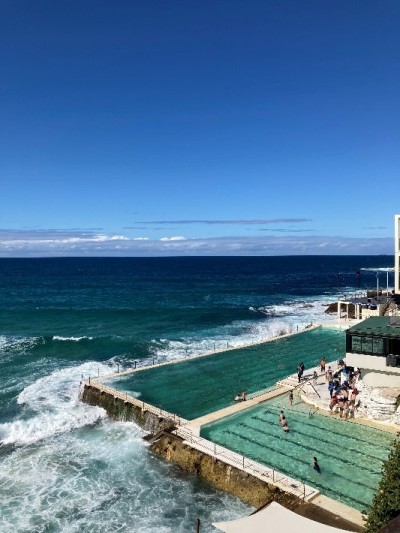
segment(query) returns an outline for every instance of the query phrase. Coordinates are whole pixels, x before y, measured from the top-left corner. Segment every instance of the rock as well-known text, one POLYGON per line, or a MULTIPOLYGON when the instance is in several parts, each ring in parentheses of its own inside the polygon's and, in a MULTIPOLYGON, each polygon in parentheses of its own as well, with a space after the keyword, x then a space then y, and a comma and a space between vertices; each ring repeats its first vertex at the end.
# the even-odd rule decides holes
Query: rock
POLYGON ((360 393, 359 397, 361 401, 361 406, 359 410, 359 413, 367 418, 385 422, 399 424, 400 420, 400 411, 397 405, 397 398, 400 393, 400 389, 384 388, 375 388, 364 385, 360 393))
MULTIPOLYGON (((338 307, 338 303, 337 302, 333 302, 327 306, 327 308, 325 311, 326 314, 337 314, 338 307)), ((355 318, 355 308, 354 304, 349 304, 348 309, 348 318, 355 318)), ((342 305, 342 315, 343 317, 346 313, 346 307, 342 305)))
POLYGON ((328 305, 326 310, 325 311, 326 314, 330 314, 337 313, 337 304, 336 302, 328 305))

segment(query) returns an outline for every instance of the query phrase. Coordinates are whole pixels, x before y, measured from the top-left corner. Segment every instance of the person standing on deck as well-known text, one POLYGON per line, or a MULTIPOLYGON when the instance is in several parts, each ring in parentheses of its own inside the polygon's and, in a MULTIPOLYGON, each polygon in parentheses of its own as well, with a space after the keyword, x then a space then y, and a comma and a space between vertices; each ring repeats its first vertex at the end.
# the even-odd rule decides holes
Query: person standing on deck
POLYGON ((326 362, 326 358, 325 356, 321 359, 320 364, 320 369, 321 373, 325 373, 326 362))
POLYGON ((304 363, 302 361, 300 365, 301 371, 301 378, 302 378, 304 373, 305 367, 304 363))
POLYGON ((333 377, 333 373, 332 371, 331 366, 328 366, 328 370, 326 371, 325 376, 326 381, 328 381, 329 383, 330 379, 331 381, 333 377))

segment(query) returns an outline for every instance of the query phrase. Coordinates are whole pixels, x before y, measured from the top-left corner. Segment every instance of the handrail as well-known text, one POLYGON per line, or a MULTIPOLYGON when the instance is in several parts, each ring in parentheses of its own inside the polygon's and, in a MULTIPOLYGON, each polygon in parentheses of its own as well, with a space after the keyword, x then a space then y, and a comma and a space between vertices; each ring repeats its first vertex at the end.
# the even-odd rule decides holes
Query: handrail
POLYGON ((309 331, 310 330, 319 328, 322 325, 318 323, 312 323, 305 326, 301 329, 297 326, 296 331, 292 330, 286 333, 279 334, 275 336, 266 338, 263 337, 259 340, 233 345, 229 344, 229 341, 219 341, 224 347, 218 347, 214 342, 214 349, 203 353, 193 355, 189 355, 186 353, 185 357, 180 358, 170 361, 165 361, 157 362, 157 356, 153 356, 148 359, 141 360, 140 365, 136 360, 133 368, 121 371, 119 371, 119 363, 117 372, 100 376, 100 374, 91 377, 92 380, 101 381, 117 378, 126 375, 132 374, 138 371, 148 370, 152 368, 179 363, 183 361, 187 358, 191 360, 221 353, 259 345, 309 331))
POLYGON ((89 387, 93 387, 98 389, 98 390, 106 392, 115 397, 117 397, 126 402, 136 406, 140 408, 144 411, 149 411, 156 415, 174 422, 174 424, 181 425, 186 425, 189 421, 177 415, 156 407, 127 394, 129 393, 124 393, 115 389, 111 388, 96 380, 91 382, 89 377, 89 380, 85 380, 83 384, 89 387))
POLYGON ((307 500, 312 498, 319 494, 318 490, 308 485, 301 481, 295 480, 276 470, 256 462, 226 448, 194 434, 188 428, 180 427, 175 430, 172 433, 182 438, 193 447, 208 455, 232 465, 264 481, 267 477, 268 482, 280 487, 284 491, 307 500))
POLYGON ((268 478, 268 482, 280 487, 283 490, 303 499, 309 499, 319 494, 318 490, 300 481, 294 479, 276 470, 256 462, 226 448, 196 435, 189 429, 185 427, 190 421, 164 410, 157 408, 126 393, 121 392, 95 380, 88 379, 82 382, 83 386, 93 387, 140 408, 144 411, 149 411, 156 415, 172 421, 177 427, 171 432, 180 437, 187 442, 191 444, 191 446, 208 455, 221 460, 264 481, 268 478))

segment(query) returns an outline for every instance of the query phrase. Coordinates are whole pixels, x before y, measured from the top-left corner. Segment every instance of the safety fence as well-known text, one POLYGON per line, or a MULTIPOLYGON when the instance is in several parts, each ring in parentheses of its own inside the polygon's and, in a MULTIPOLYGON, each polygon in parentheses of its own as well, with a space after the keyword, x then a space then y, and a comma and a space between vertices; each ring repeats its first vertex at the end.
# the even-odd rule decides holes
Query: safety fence
POLYGON ((177 359, 166 361, 161 359, 156 355, 146 359, 133 361, 133 367, 126 370, 120 370, 120 366, 117 362, 117 371, 112 373, 100 376, 100 370, 96 376, 91 376, 91 380, 100 382, 130 375, 138 371, 148 370, 152 368, 165 366, 179 363, 187 359, 193 360, 204 357, 229 351, 260 345, 272 341, 288 337, 307 331, 321 327, 321 324, 313 323, 307 325, 288 332, 283 331, 272 337, 261 338, 247 343, 242 343, 234 344, 228 341, 219 341, 218 344, 214 344, 213 349, 199 354, 189 354, 187 347, 183 355, 177 359))
POLYGON ((246 457, 208 440, 194 434, 187 428, 183 427, 179 427, 172 432, 183 439, 194 448, 212 457, 237 468, 257 478, 279 487, 284 491, 292 494, 304 500, 309 500, 318 495, 319 491, 301 481, 295 480, 276 470, 256 462, 246 457))
POLYGON ((261 464, 195 434, 186 426, 190 421, 140 400, 124 392, 119 391, 93 379, 89 378, 88 380, 82 382, 82 386, 87 386, 92 387, 139 408, 143 411, 150 412, 159 417, 170 421, 177 428, 171 432, 178 436, 188 443, 194 448, 214 458, 231 465, 257 478, 277 486, 286 492, 290 493, 301 499, 308 500, 319 494, 318 490, 308 485, 303 482, 292 478, 274 469, 261 464))
POLYGON ((183 425, 188 423, 189 421, 177 415, 156 407, 129 395, 128 393, 119 391, 113 388, 107 386, 95 379, 89 379, 81 384, 98 389, 101 392, 107 393, 111 395, 115 398, 119 398, 125 402, 140 408, 143 411, 150 412, 161 418, 172 421, 174 425, 183 425))

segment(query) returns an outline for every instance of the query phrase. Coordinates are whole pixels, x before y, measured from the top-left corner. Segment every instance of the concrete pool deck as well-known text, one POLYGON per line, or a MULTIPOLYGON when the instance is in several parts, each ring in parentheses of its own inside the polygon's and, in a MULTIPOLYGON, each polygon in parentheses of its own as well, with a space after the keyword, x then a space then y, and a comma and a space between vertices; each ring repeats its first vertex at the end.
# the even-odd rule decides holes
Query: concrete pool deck
POLYGON ((244 401, 237 402, 233 405, 208 414, 190 421, 185 427, 198 436, 200 435, 200 431, 202 426, 232 415, 245 410, 276 397, 288 393, 290 388, 285 387, 280 387, 273 390, 253 396, 244 401))
MULTIPOLYGON (((296 374, 291 375, 277 383, 277 386, 292 390, 297 388, 300 393, 299 397, 305 403, 316 409, 320 415, 331 416, 340 419, 340 413, 331 411, 329 407, 330 400, 330 396, 325 375, 320 373, 320 367, 315 367, 306 370, 304 375, 306 379, 300 385, 296 374), (315 370, 318 374, 318 378, 314 386, 312 378, 315 370)), ((395 435, 399 433, 400 429, 398 425, 392 423, 366 418, 355 411, 355 416, 351 418, 341 419, 344 422, 348 422, 363 425, 386 432, 391 433, 395 435)), ((330 366, 334 372, 337 370, 337 361, 327 363, 326 367, 330 366)))

